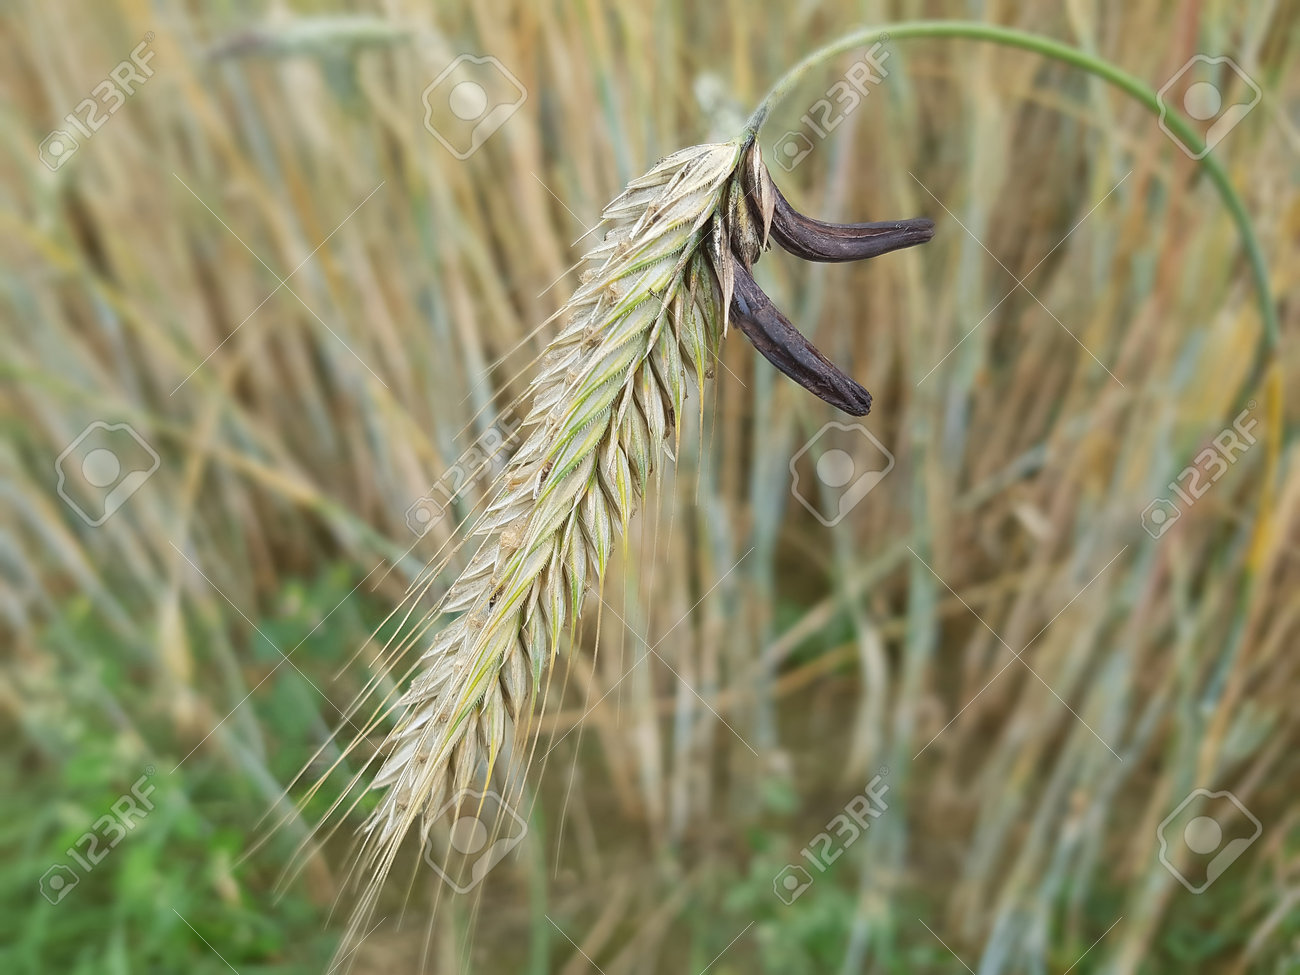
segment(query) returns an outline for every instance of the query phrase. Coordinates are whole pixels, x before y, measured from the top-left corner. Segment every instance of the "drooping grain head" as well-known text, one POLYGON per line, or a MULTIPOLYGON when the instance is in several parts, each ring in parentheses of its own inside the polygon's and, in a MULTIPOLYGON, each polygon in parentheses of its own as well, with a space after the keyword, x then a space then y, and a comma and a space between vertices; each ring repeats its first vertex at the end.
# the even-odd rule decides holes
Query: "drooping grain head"
POLYGON ((398 718, 382 750, 386 757, 370 786, 384 793, 364 827, 361 860, 365 886, 358 915, 367 913, 407 833, 418 824, 424 831, 444 798, 492 771, 508 732, 526 730, 546 672, 578 614, 586 591, 601 584, 613 547, 663 460, 672 457, 689 388, 701 389, 726 328, 736 242, 756 255, 762 241, 745 204, 744 173, 760 163, 755 145, 738 142, 689 148, 672 154, 633 182, 603 213, 604 240, 586 256, 580 287, 562 311, 566 323, 542 355, 522 444, 502 473, 488 506, 471 531, 482 540, 466 568, 430 615, 444 617, 406 691, 389 711, 398 718))
POLYGON ((584 257, 580 286, 559 314, 564 324, 541 356, 524 425, 525 439, 495 484, 490 502, 471 530, 479 545, 462 573, 417 627, 417 634, 434 633, 413 669, 409 685, 397 702, 382 701, 360 737, 395 719, 381 750, 382 764, 368 786, 382 795, 364 825, 358 864, 364 886, 345 944, 353 944, 407 836, 417 825, 426 841, 447 799, 496 776, 510 782, 524 769, 496 767, 510 733, 524 740, 553 660, 572 631, 587 592, 601 587, 617 535, 627 536, 628 522, 664 459, 674 459, 687 392, 695 384, 703 410, 703 386, 732 318, 771 364, 828 402, 857 416, 868 411, 872 397, 828 360, 771 304, 750 273, 771 238, 801 258, 832 261, 857 260, 929 240, 933 226, 927 219, 836 226, 807 218, 790 208, 766 171, 753 132, 733 142, 688 148, 668 156, 629 186, 602 214, 602 242, 584 257))

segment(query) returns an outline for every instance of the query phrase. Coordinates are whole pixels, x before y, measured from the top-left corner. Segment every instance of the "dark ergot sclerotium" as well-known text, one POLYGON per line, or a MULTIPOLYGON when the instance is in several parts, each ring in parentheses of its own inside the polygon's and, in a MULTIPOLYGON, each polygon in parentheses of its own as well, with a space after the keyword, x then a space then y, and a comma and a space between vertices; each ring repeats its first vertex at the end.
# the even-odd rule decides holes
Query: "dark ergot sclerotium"
POLYGON ((934 221, 924 218, 868 223, 836 224, 815 220, 796 211, 779 191, 763 163, 755 141, 745 148, 741 179, 734 182, 726 216, 734 279, 729 315, 754 346, 776 368, 826 402, 853 416, 868 414, 872 400, 868 391, 828 360, 773 304, 752 277, 751 268, 772 239, 792 255, 811 261, 840 262, 861 260, 925 242, 933 237, 934 221))

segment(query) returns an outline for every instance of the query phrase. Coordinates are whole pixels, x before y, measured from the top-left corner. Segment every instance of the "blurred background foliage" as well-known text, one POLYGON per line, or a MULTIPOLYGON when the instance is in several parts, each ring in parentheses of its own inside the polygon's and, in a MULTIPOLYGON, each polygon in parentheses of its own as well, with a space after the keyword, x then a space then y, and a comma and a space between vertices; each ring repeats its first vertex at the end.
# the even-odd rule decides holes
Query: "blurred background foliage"
MULTIPOLYGON (((1293 3, 1093 2, 644 3, 145 3, 18 0, 1 10, 0 218, 2 734, 0 971, 67 972, 324 972, 339 936, 347 838, 332 842, 274 897, 302 823, 265 838, 265 816, 368 678, 375 629, 482 494, 417 538, 407 512, 522 391, 601 208, 627 180, 676 147, 731 136, 770 83, 807 52, 857 25, 924 16, 976 18, 1037 31, 1095 52, 1159 89, 1194 53, 1230 54, 1263 90, 1263 101, 1214 149, 1257 221, 1282 319, 1282 344, 1252 373, 1262 329, 1235 229, 1203 174, 1143 110, 1093 79, 1029 54, 946 40, 890 45, 887 80, 778 184, 801 210, 833 220, 934 216, 934 242, 863 266, 814 267, 774 254, 759 266, 766 287, 797 323, 876 395, 869 428, 896 458, 895 468, 831 531, 790 496, 790 457, 834 415, 732 338, 677 473, 645 511, 605 590, 611 610, 557 675, 530 779, 528 841, 471 897, 439 896, 431 874, 393 891, 354 959, 354 971, 709 972, 1291 972, 1300 970, 1300 680, 1295 427, 1295 335, 1300 307, 1300 21, 1293 3), (528 90, 527 102, 473 156, 461 162, 424 130, 421 92, 459 53, 496 56, 528 90), (1203 895, 1190 894, 1159 861, 1158 825, 1196 787, 1231 791, 1263 824, 1261 837, 1203 895), (89 527, 56 494, 55 460, 91 422, 129 423, 160 456, 160 468, 101 527, 89 527), (775 876, 882 769, 889 809, 791 905, 773 893, 775 876), (153 74, 62 166, 43 166, 36 147, 149 34, 153 74), (1143 530, 1142 511, 1246 407, 1259 440, 1158 538, 1143 530), (41 876, 144 775, 155 786, 148 816, 57 904, 41 896, 41 876)), ((767 152, 844 71, 852 54, 807 77, 766 127, 767 152)))

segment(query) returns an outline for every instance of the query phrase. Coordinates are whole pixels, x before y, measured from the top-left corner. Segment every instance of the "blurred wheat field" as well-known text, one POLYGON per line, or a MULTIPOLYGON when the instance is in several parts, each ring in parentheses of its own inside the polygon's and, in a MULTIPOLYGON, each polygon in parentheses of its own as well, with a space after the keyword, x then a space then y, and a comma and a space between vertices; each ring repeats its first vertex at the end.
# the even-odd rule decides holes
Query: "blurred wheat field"
POLYGON ((780 188, 803 212, 836 221, 932 216, 933 242, 860 265, 812 266, 775 251, 756 268, 765 288, 811 338, 876 396, 864 425, 893 466, 844 512, 828 480, 802 505, 791 472, 835 415, 731 335, 665 480, 637 516, 571 653, 558 664, 518 809, 528 835, 478 887, 458 896, 412 851, 349 963, 356 972, 1300 972, 1299 632, 1295 336, 1300 298, 1300 24, 1294 4, 1070 3, 1058 10, 991 3, 434 5, 26 3, 2 10, 3 471, 4 809, 0 969, 18 972, 326 972, 348 898, 344 829, 275 897, 296 840, 335 797, 319 793, 269 841, 259 832, 303 763, 333 761, 332 729, 374 673, 389 688, 380 647, 412 624, 384 618, 485 500, 489 478, 461 475, 467 453, 508 429, 603 206, 657 159, 683 146, 732 138, 771 83, 808 52, 857 26, 919 17, 976 19, 1035 31, 1097 54, 1159 90, 1195 55, 1230 55, 1263 97, 1211 150, 1245 201, 1266 255, 1282 336, 1266 334, 1236 226, 1202 170, 1143 108, 1090 77, 1032 54, 959 40, 886 41, 888 75, 823 139, 804 119, 861 52, 806 76, 765 128, 763 149, 780 188), (425 126, 425 90, 462 54, 497 59, 527 95, 464 160, 425 126), (61 496, 59 473, 94 437, 138 433, 142 480, 100 520, 61 496), (1197 834, 1166 827, 1197 789, 1218 794, 1207 819, 1252 834, 1197 883, 1197 834), (144 42, 148 74, 88 138, 64 119, 144 42), (875 781, 884 805, 844 848, 830 822, 875 781), (117 843, 96 823, 132 794, 149 808, 117 843), (427 502, 449 477, 466 486, 445 515, 427 502), (1171 492, 1190 465, 1207 488, 1184 502, 1171 492), (788 172, 780 152, 791 133, 809 148, 788 172), (88 830, 112 847, 74 862, 88 830))

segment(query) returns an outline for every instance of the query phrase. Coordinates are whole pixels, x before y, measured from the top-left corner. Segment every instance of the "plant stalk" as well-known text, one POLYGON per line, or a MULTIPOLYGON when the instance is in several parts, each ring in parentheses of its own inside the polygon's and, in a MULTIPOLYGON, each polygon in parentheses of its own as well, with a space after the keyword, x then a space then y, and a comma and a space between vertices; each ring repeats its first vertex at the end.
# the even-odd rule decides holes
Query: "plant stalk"
MULTIPOLYGON (((1026 31, 975 22, 957 21, 911 21, 864 29, 846 34, 804 58, 779 79, 747 122, 745 137, 756 138, 771 110, 811 69, 839 54, 874 42, 926 38, 947 38, 983 41, 1034 52, 1094 74, 1134 98, 1158 116, 1163 110, 1156 93, 1143 82, 1114 65, 1068 44, 1026 31)), ((1249 214, 1221 164, 1208 152, 1198 160, 1225 203, 1241 236, 1252 275, 1263 324, 1264 340, 1258 348, 1249 386, 1253 386, 1262 377, 1268 353, 1277 350, 1280 332, 1275 303, 1272 297, 1267 265, 1249 214)), ((1167 125, 1185 145, 1199 151, 1205 144, 1183 116, 1166 105, 1163 111, 1167 125)))

